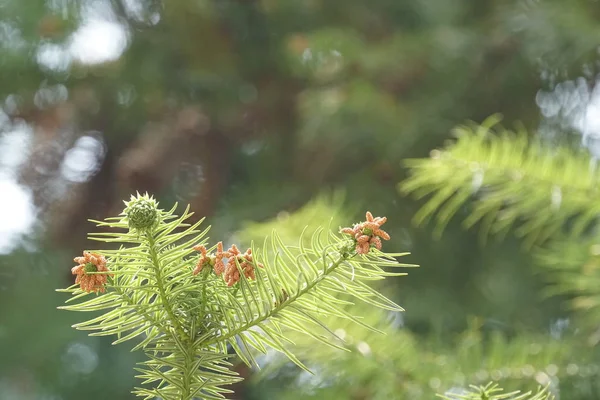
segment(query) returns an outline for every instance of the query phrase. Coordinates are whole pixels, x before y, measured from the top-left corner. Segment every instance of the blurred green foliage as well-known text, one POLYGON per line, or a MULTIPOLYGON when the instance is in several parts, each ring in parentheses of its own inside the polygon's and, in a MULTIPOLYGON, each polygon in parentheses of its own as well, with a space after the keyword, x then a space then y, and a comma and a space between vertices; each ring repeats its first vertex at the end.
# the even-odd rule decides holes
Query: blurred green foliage
MULTIPOLYGON (((506 389, 534 390, 539 381, 523 363, 549 376, 563 399, 599 398, 593 334, 597 313, 574 314, 566 303, 572 296, 545 297, 551 275, 540 274, 539 260, 512 237, 481 247, 475 231, 463 231, 459 221, 470 214, 467 206, 459 208, 440 239, 432 240, 432 227, 413 227, 410 221, 423 204, 398 194, 395 185, 406 177, 402 159, 422 157, 448 139, 451 128, 467 119, 478 121, 501 111, 508 121, 521 120, 529 131, 548 131, 548 138, 578 142, 577 111, 589 105, 598 70, 599 3, 591 1, 454 0, 450 1, 350 0, 50 0, 42 1, 0 0, 0 189, 18 187, 32 204, 34 221, 0 254, 0 398, 128 399, 135 356, 110 346, 108 341, 78 335, 69 328, 76 318, 54 310, 63 300, 52 291, 69 283, 71 259, 86 247, 87 218, 100 219, 121 209, 120 201, 137 190, 153 192, 161 202, 190 203, 198 217, 207 216, 215 236, 254 240, 274 227, 294 238, 312 220, 346 226, 362 217, 366 209, 389 218, 387 250, 412 252, 406 261, 422 266, 383 290, 406 308, 400 324, 380 322, 389 334, 377 344, 353 332, 390 363, 382 375, 375 360, 358 353, 320 362, 316 382, 285 366, 252 385, 236 386, 237 398, 287 398, 332 395, 341 398, 416 398, 505 376, 499 363, 488 364, 487 342, 494 343, 494 360, 523 371, 506 389), (471 350, 460 352, 463 336, 471 337, 471 350), (324 201, 333 191, 343 189, 344 197, 324 201), (542 101, 544 92, 557 96, 552 105, 542 101), (530 344, 540 351, 525 361, 530 344), (589 91, 568 91, 583 86, 589 91)), ((569 285, 594 287, 593 242, 557 243, 552 252, 575 254, 568 263, 555 263, 557 274, 570 273, 569 285)), ((0 237, 7 238, 23 201, 0 192, 0 237)), ((581 306, 597 304, 592 292, 576 300, 581 306)))
POLYGON ((487 385, 476 387, 472 385, 470 390, 462 393, 452 394, 448 396, 439 396, 444 399, 449 400, 457 400, 461 399, 466 400, 500 400, 504 399, 523 400, 551 400, 555 398, 554 396, 550 394, 546 387, 539 389, 534 393, 530 392, 524 393, 518 391, 507 393, 497 385, 491 383, 487 385))

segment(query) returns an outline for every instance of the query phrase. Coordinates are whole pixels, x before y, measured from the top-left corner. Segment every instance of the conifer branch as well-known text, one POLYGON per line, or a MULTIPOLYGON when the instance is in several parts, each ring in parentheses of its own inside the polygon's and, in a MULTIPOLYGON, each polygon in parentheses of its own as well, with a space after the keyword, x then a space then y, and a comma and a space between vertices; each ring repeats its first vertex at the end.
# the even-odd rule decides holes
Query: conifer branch
POLYGON ((492 116, 481 125, 463 126, 456 129, 457 140, 443 150, 434 150, 430 158, 406 161, 412 175, 398 186, 404 194, 412 194, 417 198, 431 196, 414 218, 419 225, 435 215, 437 221, 436 234, 440 234, 448 222, 469 200, 473 200, 473 210, 463 223, 467 227, 471 227, 478 222, 482 223, 481 232, 484 237, 490 233, 504 234, 517 224, 517 235, 524 237, 527 245, 542 243, 565 228, 568 221, 570 235, 579 235, 595 224, 600 210, 600 175, 596 161, 588 155, 565 148, 549 148, 538 141, 529 138, 525 131, 513 132, 496 126, 497 118, 492 116))
POLYGON ((205 236, 208 231, 198 229, 202 221, 190 225, 184 222, 192 215, 187 208, 181 217, 174 214, 175 207, 166 212, 157 208, 157 203, 147 195, 131 198, 120 217, 97 221, 97 225, 122 231, 91 234, 91 240, 122 244, 120 249, 90 251, 74 260, 80 264, 73 268, 77 284, 63 291, 74 295, 62 309, 77 311, 103 311, 100 316, 75 325, 75 328, 95 331, 91 335, 117 335, 114 344, 136 339, 140 342, 133 349, 142 349, 149 359, 136 369, 145 386, 136 388, 133 393, 146 399, 158 397, 168 400, 221 399, 229 386, 240 379, 230 368, 228 347, 234 348, 236 356, 249 365, 257 365, 254 354, 272 349, 281 352, 298 365, 307 369, 288 348, 291 342, 286 332, 295 331, 336 348, 334 335, 323 322, 323 317, 334 316, 365 325, 360 318, 346 310, 349 302, 338 299, 337 294, 344 293, 373 306, 392 311, 402 311, 400 307, 366 284, 371 281, 405 274, 388 272, 383 268, 403 266, 393 258, 402 254, 383 253, 381 239, 389 239, 389 235, 380 228, 386 220, 367 213, 367 221, 342 230, 343 237, 330 233, 322 240, 319 229, 307 245, 301 237, 298 247, 286 245, 274 231, 261 250, 253 246, 242 254, 234 244, 226 251, 221 242, 211 248, 206 248, 205 236), (86 297, 91 291, 99 295, 93 298, 86 297), (316 328, 331 336, 316 334, 316 328))

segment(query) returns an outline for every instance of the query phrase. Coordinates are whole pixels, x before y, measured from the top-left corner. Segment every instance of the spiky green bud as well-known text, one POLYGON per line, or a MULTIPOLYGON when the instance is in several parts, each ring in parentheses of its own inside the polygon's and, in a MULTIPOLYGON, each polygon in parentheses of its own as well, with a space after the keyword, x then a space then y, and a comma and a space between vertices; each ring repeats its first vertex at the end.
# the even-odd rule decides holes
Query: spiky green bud
POLYGON ((159 216, 158 203, 152 197, 147 194, 141 195, 138 192, 137 196, 131 196, 131 200, 128 202, 124 202, 126 207, 122 213, 125 215, 130 229, 134 229, 139 231, 143 231, 153 228, 158 222, 159 216))

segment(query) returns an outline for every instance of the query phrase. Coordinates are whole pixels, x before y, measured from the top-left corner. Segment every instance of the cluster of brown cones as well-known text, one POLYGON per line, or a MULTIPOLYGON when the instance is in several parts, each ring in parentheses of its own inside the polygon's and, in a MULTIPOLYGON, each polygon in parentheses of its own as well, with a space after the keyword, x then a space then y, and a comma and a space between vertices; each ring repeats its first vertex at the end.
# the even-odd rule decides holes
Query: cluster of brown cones
MULTIPOLYGON (((253 261, 252 249, 248 248, 245 253, 241 253, 234 243, 228 250, 224 251, 222 242, 218 242, 215 253, 209 255, 205 245, 199 245, 192 248, 200 253, 200 257, 193 272, 194 276, 201 272, 205 267, 212 268, 217 275, 223 275, 224 280, 229 287, 240 281, 241 273, 248 279, 256 279, 255 272, 255 265, 263 269, 263 264, 253 261), (227 264, 222 260, 227 258, 227 264)), ((79 265, 72 268, 72 274, 76 276, 75 283, 80 285, 82 290, 88 292, 105 292, 105 285, 110 274, 96 274, 92 272, 109 272, 105 257, 96 253, 84 252, 82 257, 77 257, 73 260, 79 265)), ((355 224, 352 228, 342 228, 340 232, 351 236, 355 244, 356 252, 360 254, 367 254, 373 246, 380 251, 382 247, 382 240, 389 240, 391 236, 380 228, 386 221, 387 217, 375 217, 367 210, 366 215, 366 221, 355 224)))
POLYGON ((223 246, 222 242, 218 242, 217 249, 214 254, 208 254, 205 246, 201 244, 192 248, 201 254, 193 273, 195 275, 199 273, 206 267, 212 267, 214 271, 217 275, 222 275, 227 285, 232 286, 241 279, 240 270, 247 279, 256 279, 254 266, 257 265, 263 269, 263 264, 253 262, 252 250, 249 247, 243 255, 234 243, 227 251, 223 251, 223 246), (227 258, 227 264, 223 263, 223 258, 227 258), (239 263, 240 269, 236 268, 239 263))
POLYGON ((387 221, 387 217, 374 217, 368 210, 366 213, 366 221, 356 224, 351 228, 348 227, 342 228, 340 232, 351 236, 355 242, 356 248, 356 252, 359 254, 367 254, 372 246, 381 251, 382 243, 381 239, 385 240, 389 240, 390 238, 389 234, 382 230, 381 226, 387 221))

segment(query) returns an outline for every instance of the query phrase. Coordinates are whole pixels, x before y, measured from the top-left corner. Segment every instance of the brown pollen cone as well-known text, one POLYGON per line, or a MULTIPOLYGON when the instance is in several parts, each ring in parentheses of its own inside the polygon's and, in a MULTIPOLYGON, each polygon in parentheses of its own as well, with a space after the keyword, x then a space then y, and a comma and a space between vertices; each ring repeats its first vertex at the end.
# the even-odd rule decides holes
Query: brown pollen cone
POLYGON ((210 263, 210 258, 207 254, 207 250, 205 246, 203 245, 198 245, 193 247, 194 250, 199 252, 202 254, 201 255, 197 264, 194 270, 193 269, 193 274, 196 275, 203 269, 205 265, 209 265, 210 263))
POLYGON ((82 290, 88 292, 105 292, 105 285, 110 274, 91 274, 88 272, 107 272, 109 271, 106 265, 106 258, 96 253, 84 252, 82 257, 78 257, 74 258, 74 261, 79 264, 71 269, 73 275, 76 275, 75 283, 80 285, 82 290))
POLYGON ((387 221, 387 217, 374 217, 368 210, 366 213, 366 221, 355 224, 352 228, 346 227, 341 229, 341 233, 351 236, 355 243, 356 247, 356 252, 359 254, 367 254, 372 246, 378 250, 381 250, 382 246, 381 240, 389 240, 391 236, 380 228, 387 221))
POLYGON ((242 272, 247 279, 256 279, 255 272, 255 264, 261 268, 265 267, 261 264, 253 261, 252 251, 249 247, 243 255, 236 246, 232 244, 232 247, 228 250, 229 256, 228 264, 227 264, 224 275, 224 279, 228 286, 232 286, 241 279, 240 270, 242 272), (239 262, 240 269, 238 271, 237 265, 239 262))

